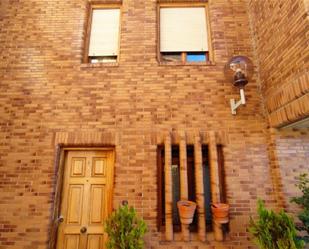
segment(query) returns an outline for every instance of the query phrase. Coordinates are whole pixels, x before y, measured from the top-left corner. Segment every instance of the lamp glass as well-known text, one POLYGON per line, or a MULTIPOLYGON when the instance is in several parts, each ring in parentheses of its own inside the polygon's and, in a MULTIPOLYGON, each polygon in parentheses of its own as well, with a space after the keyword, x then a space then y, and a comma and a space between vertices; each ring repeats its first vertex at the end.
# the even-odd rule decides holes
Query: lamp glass
POLYGON ((236 86, 238 87, 242 87, 252 78, 253 72, 253 64, 251 60, 248 57, 244 56, 234 56, 229 60, 225 66, 224 73, 227 79, 236 86), (247 81, 243 81, 243 83, 239 85, 236 81, 236 79, 240 74, 247 81))

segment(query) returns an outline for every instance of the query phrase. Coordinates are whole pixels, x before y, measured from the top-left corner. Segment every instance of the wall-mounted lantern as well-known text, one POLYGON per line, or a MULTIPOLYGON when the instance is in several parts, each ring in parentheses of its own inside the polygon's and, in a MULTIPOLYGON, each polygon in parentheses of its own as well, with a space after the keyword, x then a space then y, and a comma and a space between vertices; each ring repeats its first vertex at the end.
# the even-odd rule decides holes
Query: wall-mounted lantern
POLYGON ((245 56, 234 56, 229 60, 225 66, 224 72, 227 79, 232 82, 232 84, 236 87, 240 89, 240 99, 237 103, 234 98, 230 100, 231 107, 231 111, 233 115, 236 115, 236 110, 240 105, 244 105, 246 102, 244 90, 245 85, 249 83, 247 82, 250 80, 253 73, 253 64, 249 58, 245 56))

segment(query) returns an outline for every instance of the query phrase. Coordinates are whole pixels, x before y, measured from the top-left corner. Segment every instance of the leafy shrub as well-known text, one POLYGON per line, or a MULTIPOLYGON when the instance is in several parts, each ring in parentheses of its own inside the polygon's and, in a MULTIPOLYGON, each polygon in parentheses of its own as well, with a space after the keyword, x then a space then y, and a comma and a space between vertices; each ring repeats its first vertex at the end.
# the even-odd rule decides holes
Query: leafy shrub
POLYGON ((293 221, 283 210, 276 214, 273 210, 267 210, 263 202, 260 199, 258 202, 258 213, 259 219, 256 221, 254 221, 251 216, 249 230, 251 234, 255 237, 255 241, 261 249, 300 249, 304 248, 304 242, 301 240, 297 240, 296 235, 297 231, 293 222, 293 221))
MULTIPOLYGON (((309 179, 307 174, 301 174, 298 178, 298 182, 296 185, 301 191, 302 192, 302 196, 298 197, 293 197, 290 202, 293 202, 301 206, 304 209, 299 213, 298 217, 302 223, 302 225, 301 226, 297 226, 297 229, 301 231, 306 231, 308 235, 309 235, 309 179)), ((307 242, 309 242, 309 236, 306 236, 302 238, 307 242)))
POLYGON ((137 217, 135 209, 132 207, 129 208, 128 205, 121 206, 115 211, 112 214, 107 220, 105 224, 105 230, 108 235, 108 240, 106 245, 108 249, 143 249, 144 245, 143 237, 147 230, 146 224, 142 219, 137 217))

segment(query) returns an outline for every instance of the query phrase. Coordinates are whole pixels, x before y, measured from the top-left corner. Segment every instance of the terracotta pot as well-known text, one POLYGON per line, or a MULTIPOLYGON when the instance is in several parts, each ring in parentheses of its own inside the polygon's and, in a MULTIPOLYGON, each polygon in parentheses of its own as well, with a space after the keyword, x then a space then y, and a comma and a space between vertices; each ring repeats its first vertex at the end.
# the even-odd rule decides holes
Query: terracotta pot
POLYGON ((219 223, 228 223, 229 221, 229 205, 224 203, 216 203, 211 205, 212 213, 215 221, 219 223))
POLYGON ((194 215, 196 208, 196 203, 191 201, 183 200, 181 200, 177 202, 177 205, 180 217, 181 223, 187 225, 191 224, 193 220, 194 215))

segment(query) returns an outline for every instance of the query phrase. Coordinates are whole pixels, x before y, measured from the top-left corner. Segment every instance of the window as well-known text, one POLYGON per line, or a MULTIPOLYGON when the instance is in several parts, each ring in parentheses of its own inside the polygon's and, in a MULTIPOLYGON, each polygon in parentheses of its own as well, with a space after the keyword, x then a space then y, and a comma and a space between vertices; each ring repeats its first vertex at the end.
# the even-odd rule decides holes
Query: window
MULTIPOLYGON (((181 225, 176 202, 180 200, 180 170, 179 147, 178 145, 172 145, 172 183, 173 209, 172 213, 173 229, 175 231, 181 231, 181 225)), ((165 153, 164 146, 158 146, 157 152, 158 168, 158 221, 157 219, 158 230, 161 230, 162 226, 165 226, 165 197, 164 166, 165 162, 164 161, 165 153)), ((203 171, 203 178, 205 209, 205 221, 208 225, 212 223, 211 206, 210 172, 208 153, 208 146, 203 144, 202 149, 203 171)), ((194 145, 187 145, 187 168, 188 190, 188 196, 191 201, 196 201, 196 191, 194 154, 194 145)), ((224 192, 224 184, 223 163, 222 146, 218 146, 218 158, 220 177, 220 188, 223 194, 224 192)), ((194 232, 197 231, 197 211, 196 213, 193 222, 190 226, 190 231, 194 232)), ((211 226, 207 226, 207 229, 211 229, 211 226)))
POLYGON ((202 6, 184 7, 162 6, 160 8, 160 60, 163 62, 180 62, 184 63, 205 62, 210 60, 209 55, 209 40, 206 10, 207 10, 206 5, 202 6))
POLYGON ((88 30, 88 35, 86 45, 86 51, 84 60, 85 62, 96 63, 117 62, 118 57, 119 53, 119 42, 120 20, 120 7, 100 8, 95 6, 91 6, 89 21, 88 30))

